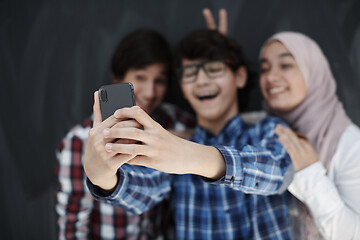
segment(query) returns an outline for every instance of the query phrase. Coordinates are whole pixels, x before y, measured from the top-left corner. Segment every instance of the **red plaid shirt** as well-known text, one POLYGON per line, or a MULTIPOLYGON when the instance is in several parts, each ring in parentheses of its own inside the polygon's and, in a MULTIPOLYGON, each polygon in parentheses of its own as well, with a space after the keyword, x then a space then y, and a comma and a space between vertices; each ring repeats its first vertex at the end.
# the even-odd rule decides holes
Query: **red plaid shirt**
MULTIPOLYGON (((82 164, 82 158, 87 140, 88 136, 88 132, 92 126, 92 121, 90 117, 82 123, 73 127, 60 144, 56 152, 58 161, 56 172, 59 183, 59 188, 57 192, 57 199, 56 210, 58 214, 59 236, 60 239, 168 239, 173 237, 172 217, 170 215, 170 208, 168 202, 163 202, 156 206, 151 210, 141 215, 134 215, 126 212, 119 208, 115 208, 107 204, 95 201, 89 192, 86 186, 86 178, 82 164)), ((183 132, 194 128, 196 122, 190 115, 180 110, 173 105, 163 103, 152 117, 165 128, 183 132)))

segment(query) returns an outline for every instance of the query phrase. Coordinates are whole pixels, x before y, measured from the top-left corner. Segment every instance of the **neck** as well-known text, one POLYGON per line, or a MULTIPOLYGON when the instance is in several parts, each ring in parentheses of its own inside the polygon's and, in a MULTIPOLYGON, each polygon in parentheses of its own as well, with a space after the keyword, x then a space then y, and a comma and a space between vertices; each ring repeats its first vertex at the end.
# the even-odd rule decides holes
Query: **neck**
POLYGON ((236 111, 235 111, 230 114, 225 115, 227 116, 222 116, 217 118, 209 119, 199 118, 201 117, 197 116, 198 121, 198 125, 206 129, 216 136, 217 136, 228 122, 230 120, 234 117, 240 112, 236 111))

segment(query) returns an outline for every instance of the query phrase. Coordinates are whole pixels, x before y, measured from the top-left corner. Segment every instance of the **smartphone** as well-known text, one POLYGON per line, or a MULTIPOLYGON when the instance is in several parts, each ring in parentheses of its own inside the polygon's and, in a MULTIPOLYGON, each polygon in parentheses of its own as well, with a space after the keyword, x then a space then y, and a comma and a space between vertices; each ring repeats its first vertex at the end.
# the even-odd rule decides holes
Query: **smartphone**
POLYGON ((133 90, 133 85, 130 83, 118 83, 116 84, 106 85, 99 87, 99 97, 102 117, 102 121, 106 119, 110 116, 113 115, 116 110, 125 107, 131 107, 135 105, 135 100, 133 90))

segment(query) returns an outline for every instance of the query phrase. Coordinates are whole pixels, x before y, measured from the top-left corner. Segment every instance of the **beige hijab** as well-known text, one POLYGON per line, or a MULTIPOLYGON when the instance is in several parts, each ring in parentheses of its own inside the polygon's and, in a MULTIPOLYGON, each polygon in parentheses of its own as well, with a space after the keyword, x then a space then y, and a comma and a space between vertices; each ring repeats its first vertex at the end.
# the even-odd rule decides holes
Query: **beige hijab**
POLYGON ((336 83, 330 69, 328 61, 317 44, 310 38, 300 33, 292 32, 280 32, 270 37, 264 44, 262 50, 266 44, 275 41, 279 41, 292 53, 303 75, 307 89, 307 95, 304 101, 294 109, 284 112, 276 111, 272 109, 265 103, 265 109, 267 109, 269 114, 274 115, 279 117, 289 124, 293 130, 298 131, 307 136, 313 146, 319 154, 320 162, 328 169, 336 149, 339 140, 343 132, 351 122, 344 110, 342 104, 339 100, 336 94, 336 83))

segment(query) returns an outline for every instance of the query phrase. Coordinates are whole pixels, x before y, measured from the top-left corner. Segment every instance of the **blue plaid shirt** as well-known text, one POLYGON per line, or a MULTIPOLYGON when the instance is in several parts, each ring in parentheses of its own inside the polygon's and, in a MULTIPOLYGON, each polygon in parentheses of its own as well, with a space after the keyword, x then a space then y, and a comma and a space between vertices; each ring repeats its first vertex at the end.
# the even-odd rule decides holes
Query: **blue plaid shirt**
POLYGON ((115 191, 109 196, 88 181, 89 188, 95 198, 136 213, 141 213, 149 209, 164 198, 170 198, 174 208, 177 239, 290 239, 288 211, 284 196, 276 194, 285 190, 292 180, 293 170, 290 157, 279 142, 274 132, 276 124, 283 123, 278 119, 269 117, 254 125, 245 124, 239 115, 230 120, 217 136, 198 126, 192 140, 198 143, 217 147, 224 157, 226 164, 226 175, 218 181, 212 182, 197 175, 188 174, 184 175, 174 175, 139 166, 123 165, 119 170, 119 183, 115 191))

